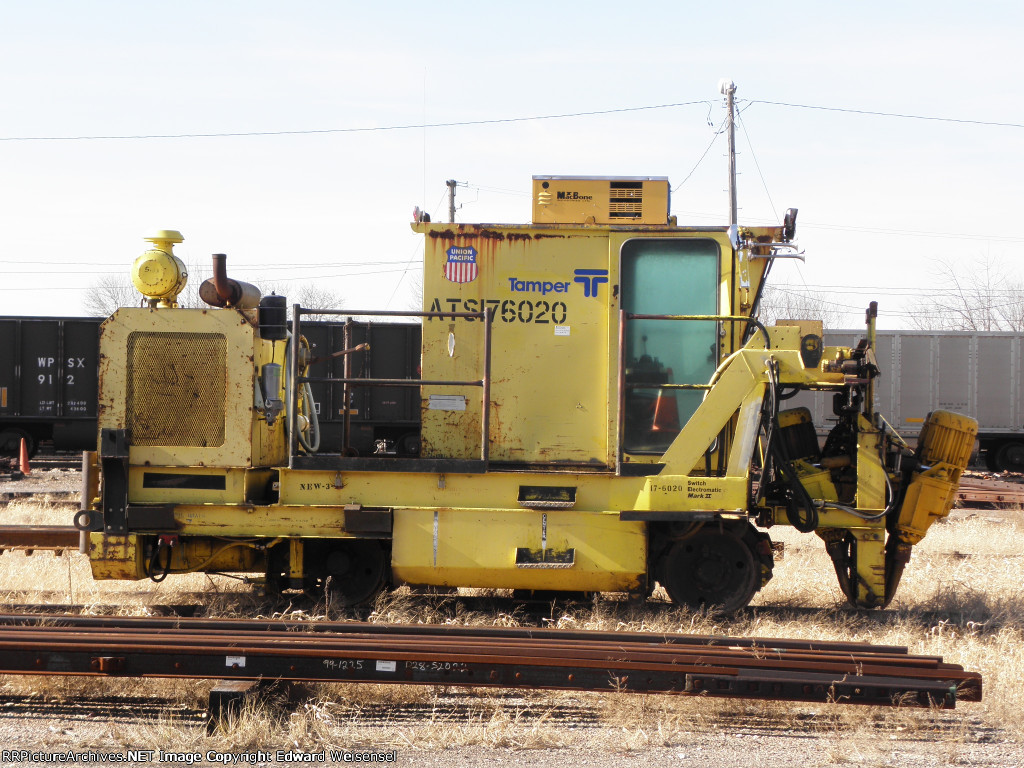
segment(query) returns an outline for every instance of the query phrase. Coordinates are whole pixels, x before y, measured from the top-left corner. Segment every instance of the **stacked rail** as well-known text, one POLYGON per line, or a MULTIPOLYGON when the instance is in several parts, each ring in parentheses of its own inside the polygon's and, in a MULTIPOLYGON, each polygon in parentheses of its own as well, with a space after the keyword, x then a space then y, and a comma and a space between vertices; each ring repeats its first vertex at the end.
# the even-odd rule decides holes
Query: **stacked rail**
POLYGON ((779 700, 953 708, 957 701, 980 701, 982 691, 981 676, 933 656, 910 655, 904 647, 853 643, 641 633, 357 623, 62 616, 0 615, 0 674, 75 675, 386 683, 643 692, 779 700))
POLYGON ((992 478, 962 477, 957 492, 957 501, 963 504, 998 504, 1002 503, 1015 505, 1024 503, 1024 484, 1017 482, 992 478))

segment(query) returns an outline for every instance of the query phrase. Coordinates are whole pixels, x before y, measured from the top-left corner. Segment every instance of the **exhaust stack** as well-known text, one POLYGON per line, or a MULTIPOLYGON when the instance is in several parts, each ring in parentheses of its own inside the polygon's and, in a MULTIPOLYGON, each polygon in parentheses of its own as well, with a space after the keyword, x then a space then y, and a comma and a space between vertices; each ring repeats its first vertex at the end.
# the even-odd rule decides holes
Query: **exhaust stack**
POLYGON ((226 254, 212 254, 213 277, 203 282, 199 290, 200 298, 209 305, 217 307, 229 307, 245 309, 255 308, 260 304, 261 293, 258 288, 250 284, 228 278, 226 268, 226 254))

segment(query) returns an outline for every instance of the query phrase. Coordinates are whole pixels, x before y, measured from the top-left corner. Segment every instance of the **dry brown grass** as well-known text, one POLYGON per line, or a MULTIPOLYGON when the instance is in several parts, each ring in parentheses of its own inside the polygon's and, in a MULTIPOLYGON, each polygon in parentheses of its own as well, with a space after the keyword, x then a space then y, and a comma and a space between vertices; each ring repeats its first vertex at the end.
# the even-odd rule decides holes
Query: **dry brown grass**
MULTIPOLYGON (((844 609, 831 564, 817 538, 782 527, 771 532, 787 546, 774 578, 750 609, 734 617, 692 612, 660 604, 639 608, 610 598, 574 605, 551 605, 544 624, 561 628, 672 632, 857 641, 907 646, 912 653, 936 654, 984 675, 985 701, 961 705, 953 712, 754 702, 635 694, 469 690, 434 687, 320 684, 298 705, 275 696, 254 702, 212 737, 203 729, 168 718, 110 725, 110 739, 139 746, 242 750, 267 746, 267 733, 275 733, 275 744, 306 749, 372 747, 426 750, 471 745, 514 748, 579 747, 627 750, 688 744, 716 733, 824 735, 826 763, 880 762, 890 739, 940 741, 952 763, 965 744, 987 739, 1018 741, 1024 734, 1024 694, 1018 681, 1024 677, 1024 547, 1020 546, 1024 513, 1002 512, 938 524, 915 552, 894 605, 887 611, 857 612, 844 609)), ((146 614, 157 604, 190 602, 199 594, 211 616, 282 615, 323 618, 329 607, 305 602, 268 611, 257 589, 226 577, 198 575, 171 577, 162 583, 93 582, 84 557, 8 553, 0 557, 0 601, 8 605, 75 604, 96 610, 146 614)), ((8 677, 0 685, 3 692, 56 700, 86 695, 155 696, 201 708, 212 683, 200 682, 8 677)), ((368 619, 372 621, 506 626, 535 625, 538 617, 522 608, 493 611, 456 597, 425 598, 402 590, 380 597, 368 619)), ((4 523, 67 523, 68 513, 51 505, 19 502, 3 510, 4 523)))

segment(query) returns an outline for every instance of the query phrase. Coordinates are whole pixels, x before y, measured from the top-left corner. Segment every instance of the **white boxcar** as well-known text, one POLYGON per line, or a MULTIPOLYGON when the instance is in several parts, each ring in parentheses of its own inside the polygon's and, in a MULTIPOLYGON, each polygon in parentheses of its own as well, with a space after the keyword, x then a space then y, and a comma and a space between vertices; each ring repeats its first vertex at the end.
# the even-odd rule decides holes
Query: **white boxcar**
MULTIPOLYGON (((875 407, 906 440, 915 439, 928 413, 937 409, 947 409, 968 415, 979 422, 980 457, 994 470, 1024 471, 1024 389, 1020 386, 1022 379, 1022 334, 1010 332, 888 331, 877 331, 876 355, 881 375, 876 381, 875 407)), ((831 396, 803 393, 789 403, 810 407, 817 425, 826 432, 833 417, 831 396)), ((825 330, 825 345, 854 346, 866 333, 862 330, 825 330)))

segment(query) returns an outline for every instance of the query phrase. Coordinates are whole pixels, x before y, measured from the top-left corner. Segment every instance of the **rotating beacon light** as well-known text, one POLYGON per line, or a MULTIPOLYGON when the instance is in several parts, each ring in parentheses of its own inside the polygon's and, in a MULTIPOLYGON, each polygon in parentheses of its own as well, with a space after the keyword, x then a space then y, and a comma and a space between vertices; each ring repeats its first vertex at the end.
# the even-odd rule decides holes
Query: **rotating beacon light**
POLYGON ((185 265, 173 252, 173 245, 184 241, 179 231, 169 230, 161 230, 145 239, 155 246, 135 259, 132 269, 132 283, 145 297, 151 307, 177 307, 177 299, 187 283, 187 271, 185 265))

